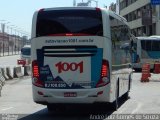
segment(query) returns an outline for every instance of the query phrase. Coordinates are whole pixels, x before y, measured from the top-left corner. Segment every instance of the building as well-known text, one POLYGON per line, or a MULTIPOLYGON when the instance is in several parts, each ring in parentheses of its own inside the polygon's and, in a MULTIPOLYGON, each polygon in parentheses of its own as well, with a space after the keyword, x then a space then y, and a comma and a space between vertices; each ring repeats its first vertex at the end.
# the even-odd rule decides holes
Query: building
POLYGON ((111 3, 109 7, 109 11, 110 10, 114 12, 116 12, 116 4, 115 3, 111 3))
POLYGON ((136 36, 145 36, 156 35, 160 35, 160 5, 151 5, 151 0, 118 0, 116 1, 120 3, 116 3, 119 4, 119 11, 120 15, 126 18, 131 29, 132 34, 134 34, 136 36))
POLYGON ((9 52, 7 51, 11 52, 14 51, 18 51, 26 44, 27 38, 26 36, 21 37, 17 35, 11 35, 4 32, 5 33, 1 33, 0 31, 0 54, 4 52, 9 52))
POLYGON ((4 33, 0 33, 0 53, 3 52, 3 48, 6 52, 8 50, 8 46, 9 36, 8 35, 4 33))

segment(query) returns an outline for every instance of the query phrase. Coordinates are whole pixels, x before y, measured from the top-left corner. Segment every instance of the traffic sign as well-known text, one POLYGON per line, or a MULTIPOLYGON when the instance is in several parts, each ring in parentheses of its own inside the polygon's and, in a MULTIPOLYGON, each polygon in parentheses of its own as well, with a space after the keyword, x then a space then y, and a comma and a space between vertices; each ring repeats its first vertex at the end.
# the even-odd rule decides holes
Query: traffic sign
POLYGON ((151 4, 154 5, 160 5, 160 0, 151 0, 151 4))

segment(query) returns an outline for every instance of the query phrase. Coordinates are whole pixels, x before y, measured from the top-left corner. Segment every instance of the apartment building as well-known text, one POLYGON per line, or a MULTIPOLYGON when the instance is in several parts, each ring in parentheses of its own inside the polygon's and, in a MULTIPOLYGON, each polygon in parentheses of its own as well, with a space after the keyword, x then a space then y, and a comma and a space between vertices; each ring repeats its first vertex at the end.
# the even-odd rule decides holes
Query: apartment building
POLYGON ((156 35, 160 35, 160 5, 151 5, 151 0, 117 0, 117 1, 119 5, 119 14, 127 19, 128 22, 131 29, 132 34, 134 34, 136 36, 145 36, 156 35))

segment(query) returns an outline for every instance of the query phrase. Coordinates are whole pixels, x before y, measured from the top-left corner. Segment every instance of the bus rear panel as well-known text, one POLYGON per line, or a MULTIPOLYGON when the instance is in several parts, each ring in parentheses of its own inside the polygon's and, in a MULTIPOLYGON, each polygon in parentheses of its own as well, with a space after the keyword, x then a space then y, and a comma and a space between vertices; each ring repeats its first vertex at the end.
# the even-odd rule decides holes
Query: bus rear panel
POLYGON ((109 101, 110 83, 109 64, 109 60, 106 58, 104 58, 104 42, 106 38, 103 35, 103 26, 102 15, 101 10, 93 8, 91 9, 66 9, 64 10, 60 9, 42 10, 36 13, 35 14, 37 23, 32 22, 36 25, 35 34, 35 38, 32 39, 32 58, 32 68, 33 76, 32 74, 33 94, 34 102, 47 104, 50 103, 84 103, 105 102, 109 101))

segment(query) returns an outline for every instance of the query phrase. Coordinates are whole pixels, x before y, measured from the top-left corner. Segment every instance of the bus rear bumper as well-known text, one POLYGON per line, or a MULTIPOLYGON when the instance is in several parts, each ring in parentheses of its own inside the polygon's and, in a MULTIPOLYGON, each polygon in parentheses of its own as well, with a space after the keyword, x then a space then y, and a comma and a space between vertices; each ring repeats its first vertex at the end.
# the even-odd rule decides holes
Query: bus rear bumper
POLYGON ((47 104, 62 103, 66 104, 73 103, 80 103, 84 104, 88 103, 105 102, 110 102, 110 92, 109 85, 105 85, 107 86, 97 88, 89 89, 50 89, 42 88, 34 86, 32 90, 33 90, 33 98, 36 103, 43 104, 47 104), (77 95, 73 97, 67 96, 67 98, 64 94, 66 93, 74 93, 77 95))

